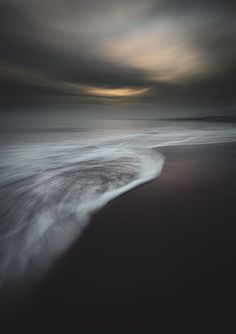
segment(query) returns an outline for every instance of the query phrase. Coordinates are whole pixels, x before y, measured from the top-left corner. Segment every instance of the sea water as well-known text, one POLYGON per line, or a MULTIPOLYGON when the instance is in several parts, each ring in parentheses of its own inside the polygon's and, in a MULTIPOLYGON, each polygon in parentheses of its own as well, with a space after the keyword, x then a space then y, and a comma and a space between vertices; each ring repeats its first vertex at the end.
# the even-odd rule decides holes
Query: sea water
POLYGON ((201 124, 197 126, 187 122, 182 124, 169 121, 153 122, 147 127, 147 122, 117 121, 108 121, 87 129, 83 127, 43 129, 10 133, 6 132, 1 135, 0 154, 0 280, 1 287, 10 282, 17 282, 31 276, 39 276, 46 272, 55 260, 78 238, 89 221, 93 213, 100 209, 110 201, 132 189, 158 177, 164 167, 165 157, 154 148, 169 146, 228 142, 236 140, 236 128, 229 125, 201 124))

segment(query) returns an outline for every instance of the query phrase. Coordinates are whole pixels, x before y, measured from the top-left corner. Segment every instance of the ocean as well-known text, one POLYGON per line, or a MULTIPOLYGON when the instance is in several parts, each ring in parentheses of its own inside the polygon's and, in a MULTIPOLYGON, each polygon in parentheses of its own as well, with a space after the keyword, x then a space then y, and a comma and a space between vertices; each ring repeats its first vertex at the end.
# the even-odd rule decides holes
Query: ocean
POLYGON ((157 178, 165 167, 165 157, 154 148, 170 146, 230 142, 236 140, 236 128, 231 124, 226 123, 165 121, 131 120, 99 120, 89 127, 83 126, 66 127, 40 128, 23 131, 3 131, 1 135, 0 156, 0 288, 10 285, 17 286, 29 279, 37 279, 46 273, 57 259, 61 256, 80 235, 89 222, 92 215, 112 200, 136 187, 157 178))

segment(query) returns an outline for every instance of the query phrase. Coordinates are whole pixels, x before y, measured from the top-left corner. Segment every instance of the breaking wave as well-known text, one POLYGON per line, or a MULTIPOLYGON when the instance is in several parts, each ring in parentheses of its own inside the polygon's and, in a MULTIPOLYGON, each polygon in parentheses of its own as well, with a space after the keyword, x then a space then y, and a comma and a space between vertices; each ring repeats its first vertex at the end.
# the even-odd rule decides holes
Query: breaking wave
POLYGON ((164 162, 164 157, 152 148, 166 146, 188 144, 199 144, 230 141, 235 140, 236 134, 234 129, 208 131, 164 129, 140 131, 136 133, 109 136, 101 135, 84 135, 78 134, 62 136, 55 134, 46 138, 30 139, 1 144, 0 167, 0 270, 1 284, 11 281, 19 280, 26 276, 42 272, 78 237, 93 213, 118 196, 160 175, 164 162))

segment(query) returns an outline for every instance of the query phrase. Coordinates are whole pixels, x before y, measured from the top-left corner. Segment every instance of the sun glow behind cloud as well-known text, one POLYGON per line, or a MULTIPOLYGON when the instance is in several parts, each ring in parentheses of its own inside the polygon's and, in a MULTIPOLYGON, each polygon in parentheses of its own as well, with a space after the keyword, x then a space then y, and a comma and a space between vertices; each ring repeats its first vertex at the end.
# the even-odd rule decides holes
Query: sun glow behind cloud
POLYGON ((87 95, 105 97, 133 97, 137 96, 142 95, 149 91, 149 88, 132 88, 128 87, 120 88, 109 88, 90 86, 78 86, 79 91, 87 95))

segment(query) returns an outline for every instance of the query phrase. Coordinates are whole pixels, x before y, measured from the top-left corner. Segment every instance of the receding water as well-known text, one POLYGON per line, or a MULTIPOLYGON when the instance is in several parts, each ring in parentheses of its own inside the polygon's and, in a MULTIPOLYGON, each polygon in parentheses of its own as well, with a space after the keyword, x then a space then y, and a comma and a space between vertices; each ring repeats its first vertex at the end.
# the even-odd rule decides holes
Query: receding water
POLYGON ((161 174, 165 158, 153 147, 160 147, 177 145, 215 143, 235 141, 236 137, 236 129, 226 125, 203 124, 193 127, 191 123, 178 125, 173 122, 152 123, 152 127, 142 126, 141 122, 131 127, 131 121, 120 121, 112 127, 112 121, 106 121, 102 126, 92 129, 82 131, 78 129, 51 129, 14 133, 6 133, 2 135, 0 161, 0 274, 2 287, 9 282, 15 282, 32 275, 37 276, 45 272, 59 255, 80 235, 93 213, 118 196, 136 187, 157 177, 161 174))

